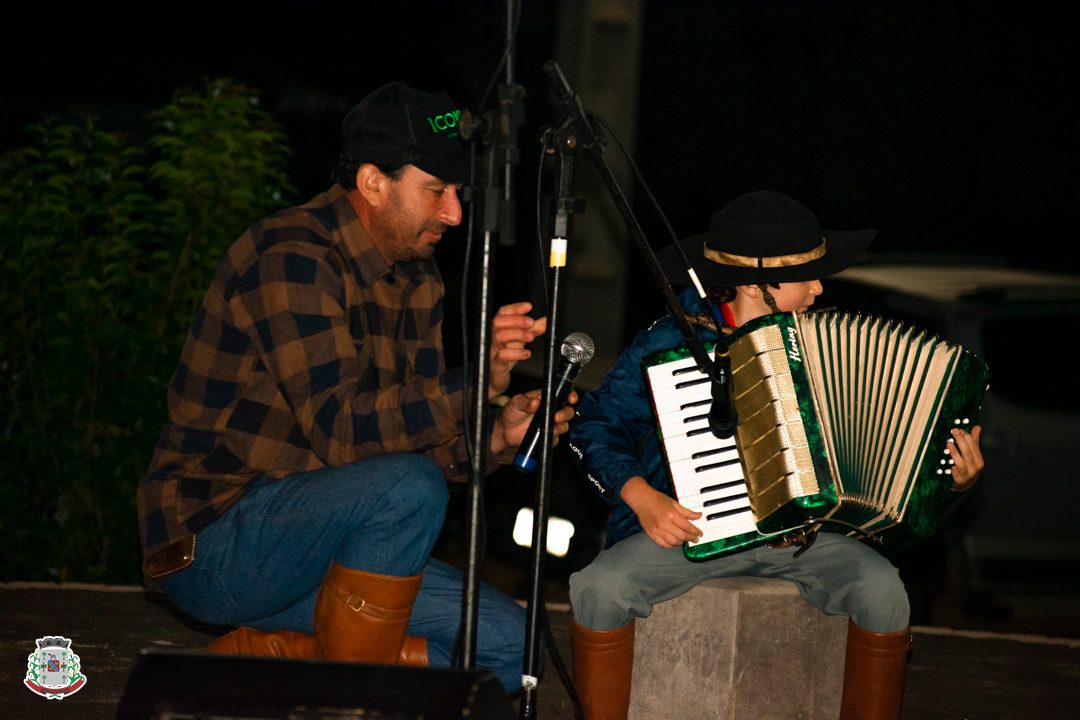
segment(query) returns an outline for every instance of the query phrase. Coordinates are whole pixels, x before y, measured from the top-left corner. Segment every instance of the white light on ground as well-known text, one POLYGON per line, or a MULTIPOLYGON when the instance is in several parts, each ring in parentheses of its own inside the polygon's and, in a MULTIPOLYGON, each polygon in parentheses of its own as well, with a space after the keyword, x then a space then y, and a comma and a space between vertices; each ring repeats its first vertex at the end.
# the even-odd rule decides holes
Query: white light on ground
MULTIPOLYGON (((566 519, 548 515, 546 546, 548 554, 558 557, 563 557, 567 554, 570 540, 574 534, 574 525, 566 519)), ((517 514, 513 531, 513 539, 520 547, 531 547, 533 534, 533 510, 529 508, 521 508, 517 514)))

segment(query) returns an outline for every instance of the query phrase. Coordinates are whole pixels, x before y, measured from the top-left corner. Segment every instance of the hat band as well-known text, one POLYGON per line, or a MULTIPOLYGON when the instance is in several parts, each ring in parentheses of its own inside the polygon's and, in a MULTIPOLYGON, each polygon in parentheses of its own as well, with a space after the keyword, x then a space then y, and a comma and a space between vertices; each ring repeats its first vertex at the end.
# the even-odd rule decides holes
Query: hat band
POLYGON ((768 268, 786 267, 801 265, 818 259, 825 255, 826 249, 825 241, 823 238, 821 244, 812 250, 801 253, 776 256, 762 257, 745 256, 717 251, 707 247, 704 248, 704 254, 707 259, 722 265, 736 266, 741 267, 768 268))

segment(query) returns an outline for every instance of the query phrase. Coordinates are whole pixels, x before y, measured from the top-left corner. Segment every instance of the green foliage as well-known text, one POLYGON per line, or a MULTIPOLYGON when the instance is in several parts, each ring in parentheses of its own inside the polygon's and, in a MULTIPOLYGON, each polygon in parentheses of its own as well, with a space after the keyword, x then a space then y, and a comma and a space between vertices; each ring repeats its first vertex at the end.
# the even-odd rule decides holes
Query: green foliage
POLYGON ((224 78, 177 92, 169 104, 149 116, 149 140, 141 143, 102 129, 94 118, 45 118, 29 129, 31 143, 0 158, 0 408, 0 579, 52 579, 124 583, 140 581, 135 490, 165 419, 165 391, 195 310, 225 249, 251 222, 292 201, 285 169, 289 153, 282 129, 258 104, 256 91, 224 78))

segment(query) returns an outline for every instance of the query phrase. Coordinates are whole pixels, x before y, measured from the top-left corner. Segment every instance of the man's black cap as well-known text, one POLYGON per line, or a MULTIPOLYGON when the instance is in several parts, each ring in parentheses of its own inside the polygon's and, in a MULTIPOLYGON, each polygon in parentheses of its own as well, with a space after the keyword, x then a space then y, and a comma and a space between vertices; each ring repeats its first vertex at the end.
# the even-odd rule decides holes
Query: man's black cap
POLYGON ((343 142, 342 154, 348 160, 359 163, 369 162, 384 168, 411 164, 447 182, 464 184, 468 177, 467 153, 458 126, 461 112, 445 93, 428 93, 411 88, 401 81, 393 81, 373 91, 351 109, 342 122, 343 142))

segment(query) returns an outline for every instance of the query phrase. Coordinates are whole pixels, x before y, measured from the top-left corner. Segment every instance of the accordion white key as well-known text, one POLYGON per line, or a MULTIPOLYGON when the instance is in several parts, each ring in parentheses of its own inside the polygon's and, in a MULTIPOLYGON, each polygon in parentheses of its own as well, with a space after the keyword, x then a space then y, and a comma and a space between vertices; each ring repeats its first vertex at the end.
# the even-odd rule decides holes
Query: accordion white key
POLYGON ((974 426, 987 388, 989 372, 983 361, 962 347, 894 321, 864 315, 827 311, 768 315, 745 324, 728 338, 737 423, 734 439, 717 439, 707 427, 712 385, 684 347, 651 354, 641 363, 650 391, 662 447, 678 501, 704 515, 696 523, 704 535, 684 548, 690 560, 705 560, 813 528, 873 536, 890 552, 926 539, 936 531, 951 502, 951 460, 945 449, 953 428, 974 426))

